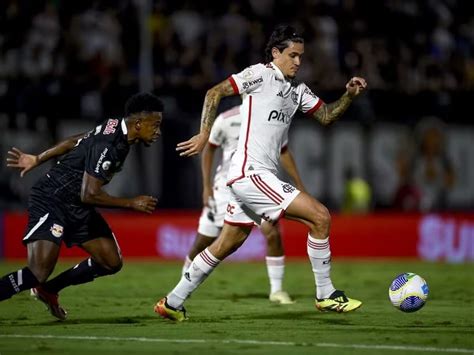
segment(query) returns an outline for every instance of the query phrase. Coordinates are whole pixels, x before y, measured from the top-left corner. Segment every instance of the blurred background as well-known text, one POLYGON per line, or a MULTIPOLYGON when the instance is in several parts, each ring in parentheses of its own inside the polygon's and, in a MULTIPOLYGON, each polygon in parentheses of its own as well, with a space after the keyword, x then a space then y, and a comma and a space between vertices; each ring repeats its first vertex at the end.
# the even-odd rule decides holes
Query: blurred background
MULTIPOLYGON (((180 209, 198 210, 201 206, 201 181, 198 158, 182 159, 175 152, 175 145, 198 131, 204 94, 208 88, 251 64, 263 62, 266 41, 275 25, 284 22, 296 26, 305 36, 305 52, 303 65, 298 75, 326 102, 335 101, 344 91, 344 85, 352 75, 364 76, 370 89, 356 101, 340 121, 326 129, 302 116, 296 117, 290 132, 290 146, 308 191, 334 211, 342 214, 395 211, 422 213, 443 212, 472 213, 474 206, 474 132, 472 108, 474 96, 474 3, 469 0, 387 0, 383 1, 353 0, 285 0, 197 1, 120 0, 92 1, 4 0, 0 6, 0 156, 3 163, 11 145, 35 154, 68 135, 89 130, 104 119, 122 114, 125 100, 136 91, 151 90, 164 100, 165 108, 162 137, 153 147, 132 149, 123 172, 115 178, 109 189, 115 194, 129 196, 142 193, 158 195, 159 210, 180 209)), ((30 186, 48 168, 47 164, 22 180, 2 163, 0 167, 0 209, 7 211, 25 210, 30 186)), ((219 112, 239 103, 239 97, 221 101, 219 112)), ((469 241, 474 247, 474 228, 470 228, 469 241)))

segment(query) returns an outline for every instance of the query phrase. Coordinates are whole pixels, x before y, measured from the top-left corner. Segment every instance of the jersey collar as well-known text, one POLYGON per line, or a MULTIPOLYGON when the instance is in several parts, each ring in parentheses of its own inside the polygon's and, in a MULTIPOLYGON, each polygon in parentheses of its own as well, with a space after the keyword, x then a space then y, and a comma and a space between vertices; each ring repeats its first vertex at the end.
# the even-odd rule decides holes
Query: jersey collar
POLYGON ((121 123, 121 127, 124 135, 127 135, 128 131, 127 126, 125 120, 126 119, 122 119, 121 123))
POLYGON ((269 64, 271 64, 276 73, 276 77, 281 80, 286 81, 286 79, 282 72, 281 71, 278 67, 277 65, 272 62, 269 64))

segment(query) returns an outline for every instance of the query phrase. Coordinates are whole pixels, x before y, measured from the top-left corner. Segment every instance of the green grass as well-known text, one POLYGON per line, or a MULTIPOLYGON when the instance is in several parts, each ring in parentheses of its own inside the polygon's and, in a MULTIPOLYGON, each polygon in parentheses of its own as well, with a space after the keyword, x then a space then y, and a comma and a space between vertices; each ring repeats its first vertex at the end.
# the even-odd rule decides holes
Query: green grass
MULTIPOLYGON (((181 265, 177 263, 137 262, 126 260, 124 268, 119 274, 97 280, 91 283, 66 289, 61 293, 61 302, 70 314, 66 322, 55 321, 45 310, 43 304, 32 299, 27 291, 0 304, 0 354, 82 354, 86 353, 135 354, 139 353, 162 354, 273 354, 399 354, 474 353, 474 264, 454 265, 435 263, 374 261, 370 262, 353 262, 335 259, 332 276, 336 286, 347 291, 348 295, 363 300, 364 306, 356 312, 347 314, 320 313, 315 310, 313 302, 314 279, 308 262, 287 262, 285 287, 297 301, 295 305, 281 306, 270 304, 267 300, 268 283, 264 263, 223 263, 186 303, 190 320, 182 323, 173 323, 157 317, 152 310, 153 304, 177 283, 181 265), (430 295, 426 306, 417 313, 405 314, 392 307, 388 299, 388 287, 394 276, 405 271, 416 272, 426 279, 430 287, 430 295), (5 335, 21 335, 23 338, 12 338, 5 335)), ((14 263, 0 263, 0 275, 22 266, 14 263)), ((57 272, 69 267, 71 263, 58 265, 57 272)))

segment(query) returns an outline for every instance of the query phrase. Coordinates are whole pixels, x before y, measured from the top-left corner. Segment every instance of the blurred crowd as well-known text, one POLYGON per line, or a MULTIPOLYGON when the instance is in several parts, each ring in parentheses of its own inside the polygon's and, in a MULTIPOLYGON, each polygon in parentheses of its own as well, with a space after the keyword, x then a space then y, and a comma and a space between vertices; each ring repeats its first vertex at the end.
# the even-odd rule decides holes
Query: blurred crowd
MULTIPOLYGON (((432 115, 446 122, 473 125, 468 113, 474 98, 474 3, 470 0, 243 0, 239 1, 145 0, 4 0, 0 6, 0 129, 44 131, 55 141, 58 120, 77 119, 98 122, 109 116, 121 114, 126 98, 142 88, 143 60, 147 55, 151 65, 145 72, 155 92, 165 100, 166 116, 163 155, 168 177, 185 176, 196 168, 189 163, 176 162, 174 147, 177 140, 187 137, 197 126, 206 89, 249 65, 264 61, 263 52, 267 38, 276 24, 284 22, 296 26, 305 36, 304 62, 298 74, 320 97, 329 102, 340 96, 348 78, 359 74, 367 79, 370 89, 345 115, 345 121, 356 119, 369 129, 373 122, 394 121, 415 129, 420 118, 432 115)), ((445 191, 453 184, 454 174, 445 156, 432 153, 443 149, 435 148, 436 134, 423 132, 410 151, 401 152, 398 167, 401 184, 394 203, 400 209, 427 210, 443 207, 444 192, 426 200, 431 191, 445 191), (431 190, 421 191, 424 185, 432 186, 431 190), (429 179, 433 184, 422 184, 429 179)), ((347 209, 370 209, 370 190, 348 172, 349 196, 344 202, 347 209)), ((170 192, 169 201, 174 201, 175 195, 170 192)))
MULTIPOLYGON (((365 119, 402 119, 410 123, 421 115, 432 114, 461 121, 465 119, 462 113, 474 84, 474 14, 472 2, 468 0, 388 0, 384 1, 354 0, 249 0, 235 1, 149 0, 152 4, 145 23, 152 35, 153 82, 156 93, 173 97, 180 110, 193 114, 199 112, 205 90, 215 83, 253 63, 263 62, 263 50, 267 37, 276 23, 285 22, 296 25, 304 34, 306 41, 305 63, 298 75, 327 100, 337 97, 349 77, 356 74, 367 77, 371 90, 363 105, 365 119)), ((145 0, 62 1, 58 0, 4 0, 0 8, 0 112, 10 117, 10 126, 25 121, 27 126, 33 126, 36 118, 40 116, 51 120, 82 117, 99 118, 121 112, 122 99, 139 89, 138 72, 141 45, 139 7, 145 0)))

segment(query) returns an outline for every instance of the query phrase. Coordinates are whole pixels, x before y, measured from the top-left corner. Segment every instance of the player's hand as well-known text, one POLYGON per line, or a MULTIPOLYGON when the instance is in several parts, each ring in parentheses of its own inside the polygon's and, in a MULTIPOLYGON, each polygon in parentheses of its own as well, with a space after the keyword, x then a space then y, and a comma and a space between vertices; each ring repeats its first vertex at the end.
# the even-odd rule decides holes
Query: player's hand
POLYGON ((203 206, 205 206, 209 207, 209 201, 210 199, 214 199, 213 194, 213 190, 212 188, 204 187, 203 190, 202 196, 202 200, 203 206))
POLYGON ((188 140, 184 142, 178 143, 176 150, 180 152, 180 156, 186 156, 186 157, 195 155, 200 153, 204 148, 207 143, 209 138, 209 134, 204 132, 200 132, 200 133, 194 136, 188 140))
POLYGON ((346 89, 349 96, 349 97, 353 98, 357 96, 362 92, 364 91, 367 86, 367 84, 364 78, 358 77, 352 77, 346 85, 346 89))
POLYGON ((157 198, 150 196, 145 196, 141 195, 143 196, 138 196, 132 199, 132 203, 131 208, 136 211, 142 212, 150 214, 155 210, 157 202, 157 198))
POLYGON ((21 178, 22 177, 31 170, 39 164, 38 156, 24 153, 19 149, 15 147, 11 147, 13 148, 7 152, 8 156, 6 160, 7 160, 7 167, 21 169, 20 174, 21 178))

